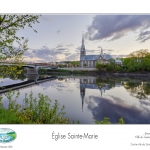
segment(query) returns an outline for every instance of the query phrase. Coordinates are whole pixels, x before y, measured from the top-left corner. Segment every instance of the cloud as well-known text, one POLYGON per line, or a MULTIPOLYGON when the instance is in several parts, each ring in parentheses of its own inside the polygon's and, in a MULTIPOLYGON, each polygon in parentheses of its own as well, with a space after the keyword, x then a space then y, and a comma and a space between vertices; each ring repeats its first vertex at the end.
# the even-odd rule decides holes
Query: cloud
MULTIPOLYGON (((137 31, 140 32, 138 40, 142 42, 144 42, 150 38, 149 36, 147 37, 145 37, 146 35, 141 34, 150 27, 150 16, 148 15, 96 15, 93 19, 92 24, 88 26, 87 30, 89 31, 84 36, 90 40, 106 40, 110 41, 114 40, 119 39, 124 36, 131 32, 135 32, 134 33, 137 31)), ((145 34, 150 35, 149 31, 146 31, 145 34)))
POLYGON ((144 42, 149 39, 150 39, 150 31, 146 30, 148 31, 141 31, 137 40, 138 42, 138 40, 142 42, 144 42))
POLYGON ((54 18, 51 16, 46 15, 42 15, 41 17, 40 15, 40 19, 43 21, 48 21, 49 22, 54 21, 54 18))
POLYGON ((79 46, 75 49, 80 52, 81 48, 81 46, 79 46))
POLYGON ((60 30, 58 30, 57 33, 58 35, 60 32, 60 30))
POLYGON ((30 58, 34 58, 35 57, 40 59, 44 61, 52 61, 52 59, 55 60, 57 60, 57 55, 62 53, 56 50, 58 49, 54 48, 51 48, 51 49, 46 46, 44 46, 40 49, 31 49, 25 52, 23 56, 30 57, 30 58))
POLYGON ((79 60, 80 56, 79 53, 75 53, 73 54, 72 54, 66 57, 67 60, 79 60))
POLYGON ((108 117, 112 123, 117 123, 122 116, 124 119, 126 124, 145 124, 150 123, 149 117, 150 113, 148 108, 144 107, 141 105, 139 105, 139 107, 135 105, 133 107, 131 104, 131 106, 124 102, 125 101, 117 97, 112 96, 113 100, 111 100, 107 98, 99 97, 95 96, 91 96, 87 99, 86 97, 85 101, 87 104, 88 109, 91 110, 91 111, 93 115, 93 119, 99 121, 103 120, 105 118, 103 117, 108 117))
POLYGON ((57 50, 68 50, 68 48, 57 48, 57 50))
POLYGON ((65 46, 71 47, 69 46, 74 46, 72 43, 65 46))
POLYGON ((58 44, 56 48, 63 47, 65 45, 62 44, 58 44))
POLYGON ((44 46, 40 49, 30 49, 24 53, 23 57, 27 59, 25 60, 29 60, 26 58, 32 58, 32 61, 36 60, 37 61, 51 62, 52 61, 58 61, 62 58, 60 57, 67 59, 64 57, 67 57, 71 55, 72 53, 69 49, 64 47, 58 46, 55 48, 50 48, 46 46, 44 46), (61 48, 56 48, 59 47, 61 48))

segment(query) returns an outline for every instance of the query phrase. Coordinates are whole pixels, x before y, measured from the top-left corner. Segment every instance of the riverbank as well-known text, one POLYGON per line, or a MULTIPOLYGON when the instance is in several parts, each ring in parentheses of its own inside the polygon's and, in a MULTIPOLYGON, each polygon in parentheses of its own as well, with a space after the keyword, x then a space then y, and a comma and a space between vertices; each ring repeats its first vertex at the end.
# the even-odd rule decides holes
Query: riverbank
POLYGON ((99 71, 94 68, 58 68, 60 69, 51 70, 47 69, 43 70, 39 70, 39 73, 44 74, 42 73, 52 74, 56 74, 69 75, 73 74, 71 75, 109 75, 124 76, 141 76, 150 77, 150 72, 131 72, 115 71, 117 72, 109 71, 111 72, 107 71, 99 71))

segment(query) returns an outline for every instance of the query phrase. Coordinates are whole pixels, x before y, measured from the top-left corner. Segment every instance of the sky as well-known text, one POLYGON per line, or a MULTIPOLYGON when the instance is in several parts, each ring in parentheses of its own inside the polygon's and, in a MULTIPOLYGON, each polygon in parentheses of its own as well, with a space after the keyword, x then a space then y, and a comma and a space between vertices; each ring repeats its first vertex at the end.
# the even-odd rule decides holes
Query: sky
POLYGON ((105 53, 114 56, 122 57, 134 51, 142 49, 150 49, 150 15, 131 15, 127 14, 123 15, 116 14, 62 14, 64 15, 58 14, 43 14, 39 18, 39 23, 33 25, 33 28, 38 31, 35 33, 31 28, 27 27, 18 31, 17 34, 20 37, 24 36, 24 37, 29 39, 28 46, 29 49, 24 53, 24 60, 32 62, 49 62, 72 61, 80 59, 80 53, 82 38, 82 34, 84 34, 85 47, 87 55, 94 54, 100 54, 100 47, 102 47, 105 53))

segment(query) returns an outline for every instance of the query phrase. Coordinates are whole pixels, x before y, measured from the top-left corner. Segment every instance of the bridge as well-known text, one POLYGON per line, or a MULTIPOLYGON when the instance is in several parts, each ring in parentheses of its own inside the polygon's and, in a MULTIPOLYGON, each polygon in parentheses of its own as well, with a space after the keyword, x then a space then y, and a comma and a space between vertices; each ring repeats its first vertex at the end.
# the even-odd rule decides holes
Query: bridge
MULTIPOLYGON (((58 67, 58 66, 44 65, 30 64, 23 64, 21 65, 26 71, 27 69, 27 73, 28 75, 31 74, 38 74, 38 72, 39 68, 52 69, 57 69, 58 67)), ((0 63, 0 66, 20 66, 20 64, 14 63, 0 63)))

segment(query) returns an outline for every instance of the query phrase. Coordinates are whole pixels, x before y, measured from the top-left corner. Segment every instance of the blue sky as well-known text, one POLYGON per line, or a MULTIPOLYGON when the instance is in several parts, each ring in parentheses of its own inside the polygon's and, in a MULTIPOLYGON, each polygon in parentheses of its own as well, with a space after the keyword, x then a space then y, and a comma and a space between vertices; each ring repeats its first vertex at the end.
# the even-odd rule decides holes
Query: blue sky
POLYGON ((82 32, 84 32, 85 38, 85 46, 87 54, 99 54, 100 50, 99 45, 104 49, 104 53, 107 53, 113 55, 126 55, 134 51, 142 49, 149 49, 150 45, 150 15, 118 15, 120 14, 114 15, 86 14, 82 15, 78 14, 50 15, 52 14, 45 15, 43 14, 39 19, 39 23, 32 26, 39 33, 35 33, 32 29, 27 27, 18 31, 17 35, 21 37, 23 36, 29 39, 28 45, 29 49, 24 55, 25 60, 37 62, 65 61, 66 60, 79 60, 80 49, 81 45, 82 36, 82 32))

